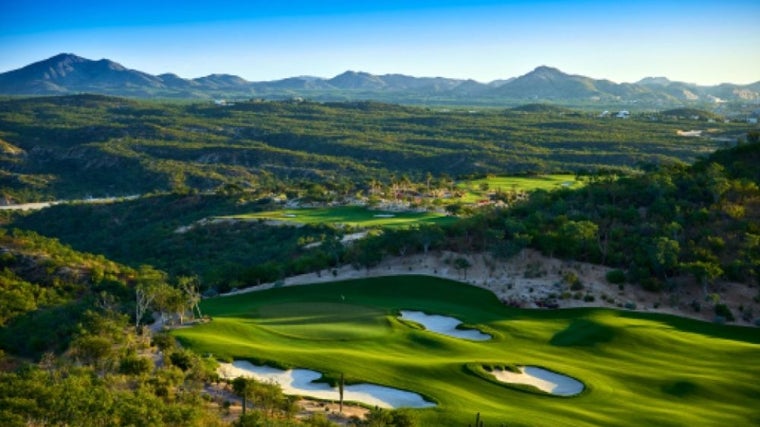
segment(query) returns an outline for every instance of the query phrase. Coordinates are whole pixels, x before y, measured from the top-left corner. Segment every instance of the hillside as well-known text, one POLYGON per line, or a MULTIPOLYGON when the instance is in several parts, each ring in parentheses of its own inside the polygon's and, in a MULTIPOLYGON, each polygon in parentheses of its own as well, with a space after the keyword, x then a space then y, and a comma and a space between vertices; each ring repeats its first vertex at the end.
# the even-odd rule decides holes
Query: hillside
MULTIPOLYGON (((81 250, 100 253, 130 265, 152 264, 175 274, 200 276, 204 286, 220 292, 302 273, 330 269, 345 264, 369 268, 378 264, 384 257, 443 251, 467 254, 488 253, 496 259, 512 257, 529 247, 547 256, 604 265, 618 272, 610 281, 674 295, 672 302, 682 310, 697 310, 717 303, 710 295, 732 294, 731 286, 752 287, 758 280, 760 220, 760 177, 753 166, 760 155, 760 143, 750 142, 728 150, 720 150, 691 166, 671 164, 624 176, 600 173, 582 177, 587 185, 575 190, 536 191, 523 200, 512 198, 509 207, 476 209, 459 207, 460 220, 445 224, 418 225, 404 229, 384 229, 345 247, 335 243, 350 230, 328 224, 300 226, 241 220, 205 221, 201 219, 278 209, 269 199, 245 204, 238 196, 171 195, 103 205, 60 205, 13 219, 13 225, 62 239, 81 250)), ((740 303, 730 306, 733 315, 751 323, 757 314, 740 303)), ((525 270, 532 276, 543 270, 540 265, 525 270)))
POLYGON ((0 137, 2 141, 0 191, 5 203, 41 200, 133 195, 159 191, 249 191, 268 194, 286 186, 301 188, 303 193, 317 183, 324 187, 317 192, 348 195, 360 190, 366 193, 370 179, 386 182, 406 176, 419 182, 429 173, 438 182, 467 175, 569 172, 607 168, 630 170, 638 164, 689 161, 743 135, 752 127, 741 123, 715 123, 698 138, 680 139, 678 131, 693 124, 676 121, 652 122, 647 115, 626 120, 602 119, 593 114, 546 108, 500 111, 440 110, 366 102, 335 103, 250 101, 226 105, 210 103, 168 103, 92 95, 0 100, 0 137))
MULTIPOLYGON (((737 378, 752 378, 751 348, 757 346, 757 331, 732 325, 760 325, 757 289, 760 260, 760 179, 754 166, 760 158, 758 134, 751 131, 739 146, 715 152, 691 165, 667 164, 623 176, 600 172, 585 176, 582 188, 535 192, 504 207, 462 211, 460 219, 439 225, 373 230, 351 244, 340 244, 348 230, 320 224, 301 227, 251 221, 208 220, 218 215, 271 209, 275 202, 268 198, 249 203, 239 194, 173 194, 105 204, 63 204, 30 214, 3 216, 8 225, 38 231, 0 230, 0 385, 0 419, 10 426, 51 423, 61 424, 226 426, 219 408, 233 407, 236 395, 219 387, 215 359, 198 354, 210 354, 227 359, 244 357, 324 370, 334 378, 336 362, 352 359, 340 367, 352 378, 399 386, 437 397, 438 410, 416 413, 423 420, 468 420, 476 403, 460 409, 445 387, 433 387, 432 377, 459 376, 467 396, 484 387, 460 366, 472 366, 472 359, 451 359, 451 349, 486 350, 428 333, 388 315, 400 306, 461 315, 469 325, 485 325, 497 340, 526 341, 518 363, 559 366, 581 379, 591 390, 563 403, 577 420, 577 402, 610 397, 598 385, 630 379, 631 366, 652 366, 646 376, 635 376, 636 390, 621 388, 632 395, 643 394, 664 408, 647 419, 657 424, 671 417, 672 398, 685 410, 699 404, 702 412, 693 419, 725 419, 724 406, 713 395, 731 390, 737 423, 752 419, 755 383, 747 379, 738 390, 722 370, 741 357, 745 362, 737 378), (156 317, 180 323, 197 308, 201 291, 208 295, 269 281, 265 293, 209 300, 201 306, 214 316, 193 327, 174 330, 184 347, 177 347, 170 336, 139 327, 156 317), (410 349, 438 360, 438 369, 421 388, 416 375, 401 375, 403 383, 386 383, 376 369, 365 373, 367 354, 375 354, 408 370, 410 349), (261 309, 240 327, 224 318, 252 312, 250 300, 260 304, 277 295, 283 298, 269 312, 283 318, 260 327, 261 309), (358 330, 376 333, 382 345, 364 335, 356 341, 357 308, 365 315, 380 300, 377 321, 358 330), (297 313, 300 347, 315 333, 314 345, 294 352, 293 319, 297 313), (364 280, 300 288, 285 286, 358 277, 364 280), (337 335, 342 345, 328 358, 315 358, 337 335), (494 292, 429 277, 405 276, 414 273, 458 279, 494 292), (593 347, 597 366, 578 358, 593 347), (654 314, 658 312, 698 318, 714 324, 654 314), (151 297, 141 313, 138 289, 151 297), (572 310, 518 310, 522 308, 576 307, 572 310), (312 322, 303 310, 333 323, 312 322), (699 376, 713 371, 723 382, 699 376), (613 380, 600 380, 600 365, 613 380), (412 337, 401 345, 394 340, 401 336, 412 337), (400 355, 387 359, 388 347, 400 355), (629 361, 619 366, 621 350, 629 361), (656 354, 636 350, 655 347, 656 354)), ((271 393, 253 384, 269 398, 250 412, 271 425, 315 425, 313 412, 303 421, 287 419, 299 406, 273 388, 271 393)), ((545 411, 535 391, 489 384, 488 395, 525 399, 545 411)), ((584 413, 589 426, 598 420, 597 400, 584 413)), ((500 419, 504 404, 497 400, 487 419, 500 419)), ((361 104, 361 108, 378 113, 395 107, 361 104)), ((508 352, 494 361, 505 363, 515 352, 508 352)), ((616 409, 605 420, 620 416, 616 409)), ((377 409, 365 416, 379 417, 377 409)))
POLYGON ((251 98, 284 99, 299 97, 322 101, 365 100, 379 100, 392 103, 472 105, 512 105, 530 100, 541 100, 574 105, 597 106, 643 104, 657 107, 695 103, 712 104, 734 101, 743 102, 756 102, 760 97, 758 83, 743 86, 729 84, 707 87, 672 81, 665 78, 648 78, 635 83, 617 83, 607 80, 567 74, 555 68, 541 66, 522 76, 500 79, 486 84, 472 80, 437 77, 417 77, 398 74, 375 75, 359 71, 347 71, 331 78, 309 77, 292 77, 273 81, 249 82, 237 76, 225 74, 215 74, 193 79, 184 79, 174 74, 153 75, 126 67, 108 59, 94 61, 71 54, 60 54, 55 56, 0 75, 0 94, 15 95, 57 95, 83 92, 142 98, 224 98, 247 99, 251 98))

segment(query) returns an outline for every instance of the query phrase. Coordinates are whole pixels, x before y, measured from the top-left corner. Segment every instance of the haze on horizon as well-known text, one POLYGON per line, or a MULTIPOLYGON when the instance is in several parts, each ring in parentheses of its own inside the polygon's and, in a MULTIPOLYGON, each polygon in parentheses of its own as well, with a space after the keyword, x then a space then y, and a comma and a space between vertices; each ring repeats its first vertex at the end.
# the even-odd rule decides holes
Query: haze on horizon
POLYGON ((485 82, 522 75, 540 65, 554 66, 565 72, 631 83, 650 76, 664 76, 673 80, 709 85, 727 82, 742 84, 760 81, 760 25, 760 2, 743 0, 677 2, 673 0, 624 2, 596 1, 540 1, 438 0, 363 2, 336 0, 275 2, 218 0, 214 2, 182 1, 149 2, 144 0, 114 3, 83 0, 26 2, 1 0, 3 12, 0 16, 0 72, 10 71, 66 51, 91 59, 109 58, 131 68, 155 74, 171 72, 190 79, 214 73, 236 74, 250 81, 272 80, 301 75, 331 77, 347 70, 470 79, 485 82))

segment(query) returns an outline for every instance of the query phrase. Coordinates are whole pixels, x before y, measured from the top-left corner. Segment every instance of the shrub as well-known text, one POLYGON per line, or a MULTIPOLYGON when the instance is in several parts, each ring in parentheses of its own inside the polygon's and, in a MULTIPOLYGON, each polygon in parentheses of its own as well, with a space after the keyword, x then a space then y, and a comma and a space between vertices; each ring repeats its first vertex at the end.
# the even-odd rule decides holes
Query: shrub
POLYGON ((161 334, 154 335, 152 339, 152 345, 157 346, 160 350, 164 351, 168 349, 172 349, 176 347, 176 342, 173 336, 166 333, 159 333, 161 334))
POLYGON ((586 294, 583 299, 586 302, 591 302, 595 301, 595 297, 594 296, 590 294, 586 294))
POLYGON ((636 303, 632 302, 629 301, 624 304, 624 308, 631 310, 635 310, 637 307, 636 303))
POLYGON ((182 371, 186 371, 192 367, 194 363, 193 357, 188 351, 184 350, 178 350, 180 351, 175 351, 170 354, 169 359, 172 365, 176 366, 182 370, 182 371))
POLYGON ((575 291, 583 289, 583 285, 579 278, 575 272, 568 272, 563 275, 563 279, 566 283, 570 285, 571 289, 575 291))
POLYGON ((621 284, 625 282, 626 277, 625 272, 619 269, 609 271, 606 275, 606 279, 609 283, 614 284, 621 284))
POLYGON ((135 355, 128 355, 121 360, 119 364, 119 372, 128 375, 141 375, 150 372, 153 368, 153 361, 148 358, 135 355))
POLYGON ((661 291, 664 287, 664 283, 657 278, 653 277, 648 277, 643 279, 642 279, 640 283, 645 290, 653 292, 657 292, 661 291))
POLYGON ((735 317, 733 315, 731 311, 726 304, 717 304, 715 307, 715 312, 716 316, 719 316, 725 318, 725 320, 730 322, 735 321, 735 317))

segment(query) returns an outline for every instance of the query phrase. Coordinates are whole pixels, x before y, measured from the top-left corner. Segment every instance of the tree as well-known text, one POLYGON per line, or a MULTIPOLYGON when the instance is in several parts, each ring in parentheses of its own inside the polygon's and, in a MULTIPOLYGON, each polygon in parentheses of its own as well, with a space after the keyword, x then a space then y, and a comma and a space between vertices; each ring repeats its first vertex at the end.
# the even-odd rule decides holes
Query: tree
POLYGON ((421 245, 422 245, 424 254, 428 253, 430 247, 437 244, 444 239, 444 232, 438 225, 432 224, 434 225, 425 225, 418 228, 417 233, 418 238, 421 245))
POLYGON ((344 375, 341 371, 340 379, 338 384, 339 392, 339 408, 340 406, 339 412, 342 413, 343 411, 344 389, 345 382, 344 377, 344 375))
POLYGON ((464 278, 466 281, 467 277, 467 270, 471 267, 471 263, 465 258, 461 257, 454 259, 454 267, 459 271, 464 271, 464 278))
POLYGON ((245 416, 246 414, 246 409, 247 405, 246 401, 253 395, 254 389, 256 382, 254 379, 242 377, 236 377, 232 382, 232 386, 233 390, 237 395, 241 397, 242 401, 242 415, 245 416))
POLYGON ((670 273, 678 266, 678 262, 680 250, 680 246, 677 241, 664 237, 657 237, 651 246, 649 252, 650 264, 655 274, 661 277, 665 277, 670 273))
POLYGON ((201 299, 201 295, 199 289, 199 285, 197 277, 192 277, 180 276, 177 280, 178 285, 184 294, 187 306, 191 309, 191 314, 197 311, 198 318, 202 318, 202 314, 199 305, 201 299))
POLYGON ((154 288, 155 302, 156 309, 160 312, 162 320, 166 322, 168 313, 176 313, 180 319, 180 323, 183 323, 184 317, 184 312, 186 308, 186 301, 182 292, 166 283, 161 283, 160 285, 154 288))
POLYGON ((592 248, 596 248, 598 231, 598 226, 593 222, 587 220, 579 221, 574 221, 570 220, 563 223, 558 230, 558 238, 560 239, 559 252, 566 256, 575 257, 582 259, 587 259, 589 252, 592 248))
POLYGON ((697 282, 703 286, 703 292, 706 297, 708 294, 709 286, 715 279, 723 274, 723 271, 718 264, 706 261, 696 261, 694 262, 684 263, 683 268, 693 274, 697 282))
POLYGON ((140 323, 144 315, 151 306, 164 287, 167 286, 166 282, 167 278, 166 273, 155 269, 151 266, 147 265, 141 265, 138 270, 138 274, 135 289, 135 328, 139 331, 140 323))
POLYGON ((148 286, 139 285, 135 287, 135 327, 136 331, 139 331, 141 320, 151 305, 155 297, 155 295, 148 286))
POLYGON ((325 237, 320 247, 323 251, 331 257, 331 262, 333 266, 339 266, 341 257, 345 252, 345 245, 341 242, 341 238, 334 234, 330 235, 325 237))

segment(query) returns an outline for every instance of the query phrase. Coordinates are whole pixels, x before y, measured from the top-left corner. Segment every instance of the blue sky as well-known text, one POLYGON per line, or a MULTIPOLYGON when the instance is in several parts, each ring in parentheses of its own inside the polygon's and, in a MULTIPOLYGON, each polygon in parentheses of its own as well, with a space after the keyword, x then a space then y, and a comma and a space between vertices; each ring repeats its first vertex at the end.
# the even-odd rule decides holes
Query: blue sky
POLYGON ((109 58, 128 67, 155 74, 173 72, 187 79, 215 73, 235 74, 252 81, 277 79, 299 75, 331 77, 346 70, 473 79, 484 82, 523 74, 540 65, 551 65, 569 73, 622 82, 636 81, 647 76, 666 76, 674 80, 711 84, 724 82, 747 83, 760 80, 760 1, 611 1, 462 1, 458 0, 418 1, 190 1, 135 0, 122 2, 100 1, 0 0, 0 72, 12 70, 64 51, 92 59, 109 58))

